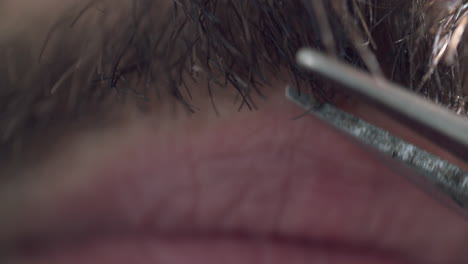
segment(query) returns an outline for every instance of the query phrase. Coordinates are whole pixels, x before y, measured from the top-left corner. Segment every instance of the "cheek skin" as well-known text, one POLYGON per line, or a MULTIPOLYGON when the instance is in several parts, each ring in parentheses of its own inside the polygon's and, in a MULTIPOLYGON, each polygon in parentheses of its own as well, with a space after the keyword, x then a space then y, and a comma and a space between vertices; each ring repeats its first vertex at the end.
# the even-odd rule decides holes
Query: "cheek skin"
POLYGON ((157 105, 145 115, 133 110, 111 128, 98 130, 90 128, 86 131, 67 136, 39 165, 23 168, 23 181, 19 180, 7 190, 0 187, 0 201, 10 200, 15 208, 0 208, 11 213, 0 221, 0 238, 7 239, 19 233, 58 235, 54 232, 68 232, 79 234, 88 229, 105 232, 130 226, 134 228, 151 227, 170 234, 186 230, 194 232, 201 230, 243 230, 257 234, 269 233, 273 230, 299 236, 309 236, 319 241, 339 236, 352 240, 357 238, 361 241, 377 240, 380 247, 401 252, 412 250, 408 255, 415 258, 424 255, 425 263, 451 263, 464 258, 468 227, 465 221, 424 194, 386 167, 376 158, 314 118, 309 116, 293 120, 304 112, 284 98, 283 92, 286 82, 277 82, 268 94, 268 101, 257 100, 259 111, 238 110, 239 103, 233 104, 231 94, 216 100, 220 116, 214 113, 210 100, 203 96, 203 85, 194 100, 201 109, 196 115, 187 115, 182 107, 170 103, 157 105), (434 241, 444 241, 441 246, 433 247, 434 241))

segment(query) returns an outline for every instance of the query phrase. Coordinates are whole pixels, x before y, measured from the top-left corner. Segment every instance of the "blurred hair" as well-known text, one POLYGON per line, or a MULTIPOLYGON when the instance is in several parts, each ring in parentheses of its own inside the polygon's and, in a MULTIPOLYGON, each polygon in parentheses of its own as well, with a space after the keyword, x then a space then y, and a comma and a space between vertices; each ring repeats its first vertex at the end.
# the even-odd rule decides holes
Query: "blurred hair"
POLYGON ((263 91, 279 72, 287 72, 298 88, 312 91, 324 100, 332 100, 334 93, 332 85, 318 77, 302 72, 295 64, 295 52, 304 45, 314 47, 375 74, 382 75, 466 115, 467 56, 465 27, 468 17, 467 0, 332 0, 180 0, 176 1, 140 0, 92 0, 62 11, 51 26, 43 30, 37 25, 27 25, 26 30, 0 37, 0 57, 4 63, 0 64, 0 147, 14 145, 54 122, 67 122, 88 114, 104 111, 118 98, 126 96, 145 98, 151 94, 172 96, 192 111, 190 100, 191 87, 186 81, 204 81, 211 96, 218 89, 235 89, 242 99, 241 107, 255 108, 255 98, 263 96, 263 91))

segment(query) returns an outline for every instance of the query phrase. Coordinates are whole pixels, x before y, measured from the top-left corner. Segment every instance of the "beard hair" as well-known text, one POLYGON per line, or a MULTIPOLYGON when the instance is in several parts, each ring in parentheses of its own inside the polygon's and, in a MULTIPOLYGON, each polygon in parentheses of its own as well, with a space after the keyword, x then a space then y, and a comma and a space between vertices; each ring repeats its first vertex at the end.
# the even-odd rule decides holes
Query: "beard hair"
POLYGON ((322 100, 332 101, 335 93, 332 84, 322 78, 308 74, 298 68, 295 61, 295 53, 304 46, 314 47, 377 75, 382 75, 458 112, 466 114, 465 98, 468 92, 466 36, 463 31, 467 23, 468 11, 466 0, 359 0, 292 0, 288 1, 256 0, 184 0, 174 1, 140 0, 130 1, 93 0, 64 10, 47 26, 28 25, 21 33, 0 36, 0 57, 6 62, 0 65, 0 147, 10 153, 13 146, 23 145, 24 139, 55 123, 69 123, 77 118, 108 110, 116 99, 125 96, 148 97, 152 94, 168 95, 184 105, 192 113, 189 93, 185 92, 187 81, 200 79, 209 84, 207 89, 235 89, 242 99, 241 107, 255 108, 255 98, 262 97, 272 77, 285 70, 297 88, 315 93, 322 100), (130 84, 124 80, 139 80, 130 84))

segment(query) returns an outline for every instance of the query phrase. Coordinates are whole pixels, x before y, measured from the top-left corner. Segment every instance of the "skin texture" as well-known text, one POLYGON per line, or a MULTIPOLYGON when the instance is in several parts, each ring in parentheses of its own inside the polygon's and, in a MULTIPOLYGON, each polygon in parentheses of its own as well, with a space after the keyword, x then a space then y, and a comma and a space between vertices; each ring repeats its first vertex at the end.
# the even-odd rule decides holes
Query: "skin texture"
MULTIPOLYGON (((265 92, 266 99, 255 97, 257 110, 239 109, 238 94, 234 88, 218 90, 215 99, 217 114, 203 80, 187 82, 192 91, 191 104, 199 110, 191 115, 185 106, 169 96, 158 97, 153 94, 149 109, 142 111, 134 98, 108 108, 100 122, 88 116, 79 121, 59 125, 38 135, 28 153, 5 168, 3 183, 0 188, 0 244, 6 263, 215 263, 222 261, 256 263, 450 263, 459 264, 468 262, 468 221, 407 181, 378 156, 311 116, 294 119, 304 113, 284 98, 284 87, 293 81, 286 71, 267 76, 270 82, 265 92)), ((47 0, 36 7, 36 1, 2 1, 0 5, 7 30, 1 36, 8 39, 36 23, 39 36, 45 33, 54 19, 54 14, 59 14, 74 1, 47 0), (31 18, 29 22, 15 23, 16 13, 31 18)), ((343 99, 340 106, 413 140, 422 146, 450 159, 449 155, 368 106, 343 99)), ((138 80, 128 79, 130 86, 138 80)))
MULTIPOLYGON (((292 247, 304 247, 312 251, 329 248, 331 256, 342 256, 343 252, 354 254, 370 251, 384 259, 399 258, 415 263, 462 263, 466 258, 465 244, 468 238, 468 226, 465 219, 440 204, 395 173, 382 161, 312 117, 308 117, 295 121, 290 118, 303 113, 279 96, 275 96, 257 112, 232 113, 224 119, 201 114, 187 119, 181 118, 164 126, 143 118, 121 127, 78 136, 60 146, 59 150, 37 166, 24 169, 23 179, 2 190, 3 210, 10 213, 2 219, 2 237, 7 246, 15 237, 33 241, 22 250, 15 251, 21 261, 48 261, 54 257, 73 260, 76 253, 70 253, 68 247, 85 252, 98 252, 88 258, 98 263, 101 258, 110 258, 111 247, 102 249, 99 242, 94 250, 87 248, 94 239, 117 243, 115 252, 125 252, 118 248, 133 247, 131 241, 150 244, 157 248, 158 240, 173 239, 183 241, 192 238, 194 247, 206 239, 237 239, 267 244, 281 242, 292 247), (44 249, 42 239, 50 242, 51 253, 44 249)), ((127 258, 138 254, 129 252, 127 258)))

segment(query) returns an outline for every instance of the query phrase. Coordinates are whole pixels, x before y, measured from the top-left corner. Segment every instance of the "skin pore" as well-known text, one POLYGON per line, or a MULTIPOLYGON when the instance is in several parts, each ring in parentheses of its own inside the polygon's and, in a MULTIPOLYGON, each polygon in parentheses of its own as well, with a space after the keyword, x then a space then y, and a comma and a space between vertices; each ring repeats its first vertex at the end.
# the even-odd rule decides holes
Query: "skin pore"
MULTIPOLYGON (((439 203, 401 177, 378 157, 311 116, 294 119, 304 113, 283 98, 284 87, 290 83, 334 101, 371 120, 379 120, 387 128, 409 134, 387 118, 384 123, 378 111, 340 95, 333 97, 333 84, 301 72, 293 66, 294 50, 306 44, 326 49, 319 36, 320 22, 303 22, 311 17, 302 1, 277 1, 276 7, 260 1, 218 1, 217 13, 213 11, 216 1, 176 1, 177 13, 173 1, 67 1, 49 0, 37 5, 37 1, 0 1, 0 43, 7 67, 1 65, 2 87, 2 143, 5 147, 5 175, 0 193, 0 245, 6 259, 12 263, 139 263, 168 262, 218 263, 227 259, 238 262, 357 263, 461 263, 467 262, 468 221, 439 203), (252 19, 247 22, 236 10, 252 19)), ((346 32, 335 32, 337 56, 373 72, 380 71, 365 61, 346 32)), ((375 27, 381 71, 387 76, 394 68, 385 63, 398 52, 384 45, 389 41, 378 35, 390 28, 375 27)), ((379 1, 382 7, 374 9, 375 21, 400 3, 379 1)), ((404 63, 399 61, 394 80, 405 83, 404 63)), ((443 156, 435 147, 413 134, 409 136, 443 156)), ((345 22, 331 19, 333 29, 345 22)), ((443 81, 457 83, 441 73, 443 81)))

